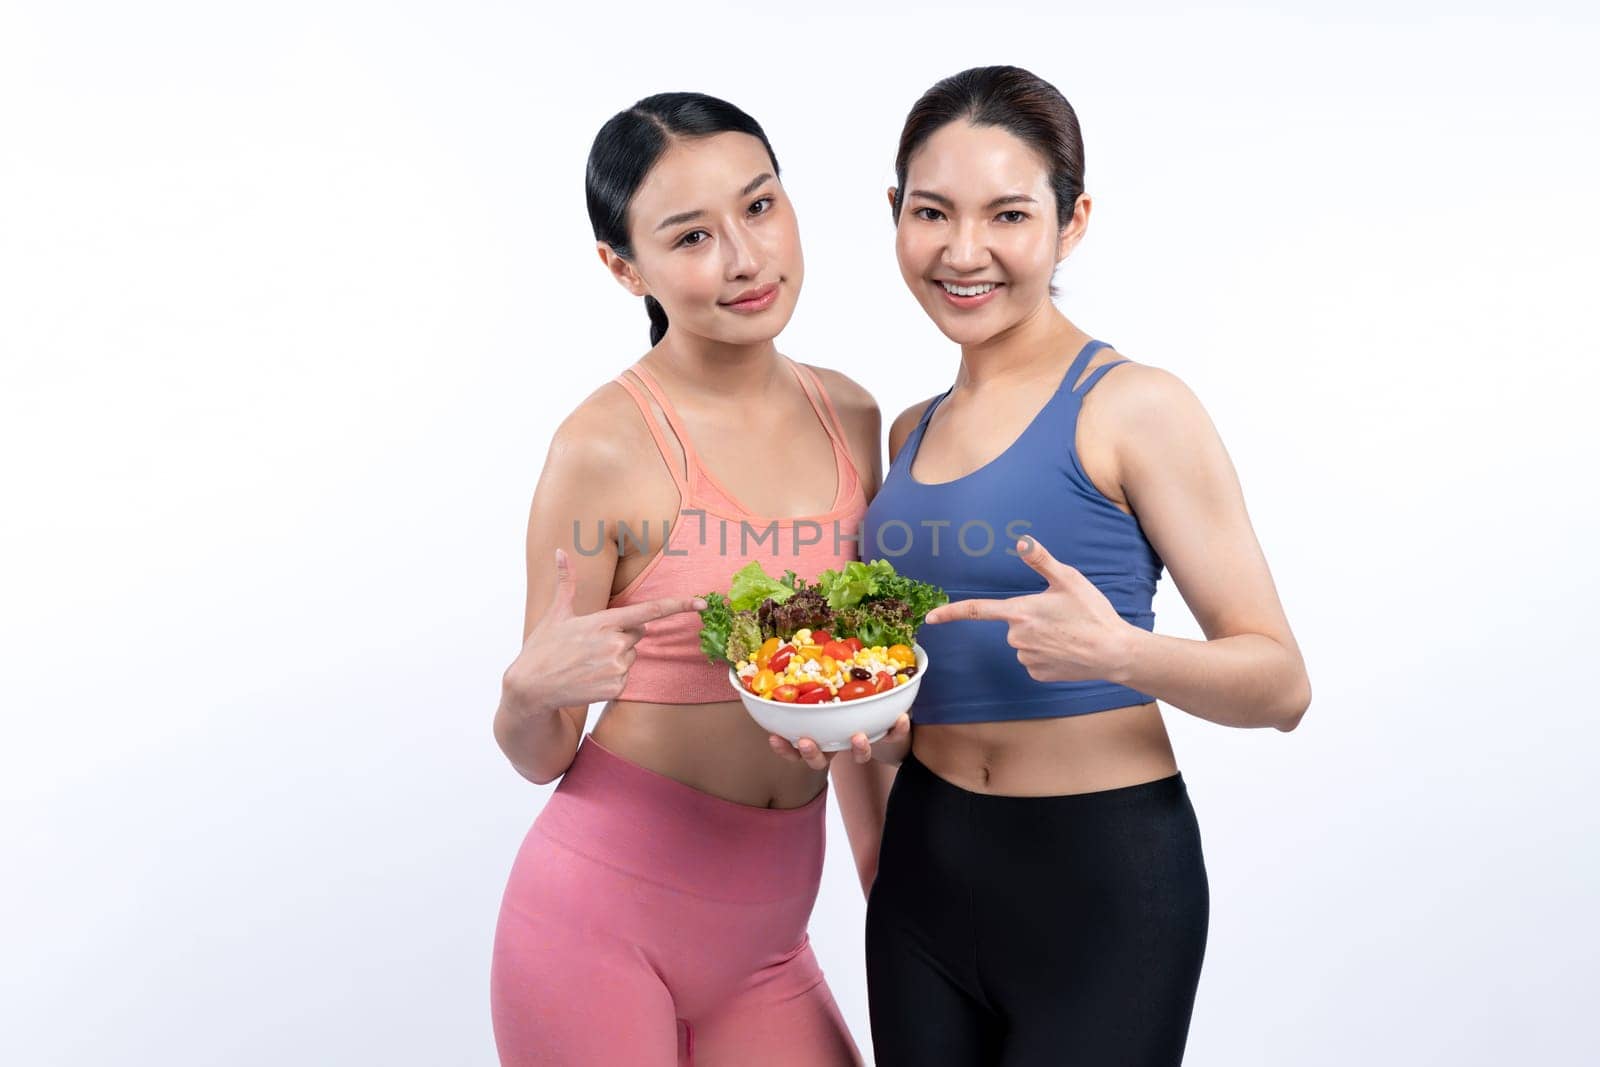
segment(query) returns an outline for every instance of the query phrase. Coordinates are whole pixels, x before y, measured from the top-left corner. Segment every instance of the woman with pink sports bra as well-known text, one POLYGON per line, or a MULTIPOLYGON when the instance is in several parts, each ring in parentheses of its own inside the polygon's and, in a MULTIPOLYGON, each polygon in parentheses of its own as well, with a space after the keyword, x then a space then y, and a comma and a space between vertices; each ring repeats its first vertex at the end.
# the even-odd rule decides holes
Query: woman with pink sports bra
MULTIPOLYGON (((527 535, 528 582, 523 648, 505 673, 494 736, 515 770, 536 784, 561 779, 520 846, 504 894, 494 942, 490 993, 495 1037, 502 1064, 827 1066, 862 1062, 808 942, 806 926, 821 880, 829 767, 773 758, 767 733, 748 716, 725 674, 699 651, 701 593, 726 589, 733 573, 752 560, 808 578, 858 557, 861 520, 880 480, 878 408, 869 393, 840 373, 797 364, 773 346, 795 305, 804 272, 797 227, 773 151, 758 123, 730 104, 697 93, 649 96, 604 124, 590 152, 585 186, 599 256, 618 283, 647 304, 652 349, 584 400, 556 430, 534 497, 527 535), (605 704, 591 732, 584 733, 589 703, 605 704)), ((832 761, 841 793, 866 788, 873 747, 858 733, 849 760, 832 761)), ((904 716, 879 746, 910 736, 904 716)))

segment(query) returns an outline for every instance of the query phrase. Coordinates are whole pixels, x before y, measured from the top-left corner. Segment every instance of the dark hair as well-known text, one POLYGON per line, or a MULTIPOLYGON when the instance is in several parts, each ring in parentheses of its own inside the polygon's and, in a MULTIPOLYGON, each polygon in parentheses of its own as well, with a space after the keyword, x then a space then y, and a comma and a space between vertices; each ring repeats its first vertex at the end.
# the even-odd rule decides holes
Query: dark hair
MULTIPOLYGON (((775 177, 781 176, 776 158, 762 127, 745 112, 721 99, 694 92, 674 92, 651 95, 612 117, 600 128, 589 153, 586 171, 586 193, 588 210, 595 238, 608 244, 621 257, 631 261, 634 251, 629 240, 629 207, 636 192, 675 137, 702 137, 724 132, 741 132, 759 139, 769 155, 775 177)), ((651 345, 657 344, 667 332, 668 322, 664 308, 651 296, 644 297, 651 324, 651 345)))
POLYGON ((1084 147, 1076 112, 1061 92, 1039 76, 1016 66, 974 67, 943 79, 921 95, 906 117, 896 157, 896 191, 892 212, 897 224, 900 216, 909 159, 933 134, 951 122, 964 119, 974 125, 999 127, 1008 130, 1035 150, 1045 161, 1055 196, 1059 229, 1067 224, 1084 189, 1084 147))

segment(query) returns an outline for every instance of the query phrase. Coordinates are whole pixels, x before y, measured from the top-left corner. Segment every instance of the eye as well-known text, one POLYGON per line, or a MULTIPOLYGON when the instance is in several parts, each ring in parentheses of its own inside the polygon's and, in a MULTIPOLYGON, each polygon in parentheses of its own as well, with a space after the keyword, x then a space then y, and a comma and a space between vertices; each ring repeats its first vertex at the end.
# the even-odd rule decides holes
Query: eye
POLYGON ((692 247, 705 242, 698 240, 690 240, 698 235, 706 236, 708 239, 709 235, 703 230, 695 230, 686 234, 676 242, 675 247, 692 247))
POLYGON ((752 204, 749 213, 753 215, 757 215, 769 213, 775 205, 775 197, 767 196, 759 199, 752 204), (756 210, 757 206, 763 204, 768 205, 760 211, 756 210))
POLYGON ((1000 213, 999 218, 1009 223, 1019 223, 1025 221, 1028 217, 1025 212, 1018 210, 1008 210, 1000 213))
POLYGON ((920 207, 913 212, 913 215, 926 221, 937 221, 933 216, 943 217, 942 212, 935 208, 931 207, 920 207))

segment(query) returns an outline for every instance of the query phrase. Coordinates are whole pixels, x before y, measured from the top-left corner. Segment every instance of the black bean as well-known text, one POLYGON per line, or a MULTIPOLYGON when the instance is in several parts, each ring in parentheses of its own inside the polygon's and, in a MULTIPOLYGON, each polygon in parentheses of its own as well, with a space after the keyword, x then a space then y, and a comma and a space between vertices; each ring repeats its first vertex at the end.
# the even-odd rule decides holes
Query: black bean
POLYGON ((900 668, 895 674, 902 675, 908 678, 914 676, 917 672, 917 666, 913 664, 900 668))
POLYGON ((872 676, 870 671, 862 667, 854 666, 850 668, 850 674, 852 679, 865 681, 871 680, 872 676))

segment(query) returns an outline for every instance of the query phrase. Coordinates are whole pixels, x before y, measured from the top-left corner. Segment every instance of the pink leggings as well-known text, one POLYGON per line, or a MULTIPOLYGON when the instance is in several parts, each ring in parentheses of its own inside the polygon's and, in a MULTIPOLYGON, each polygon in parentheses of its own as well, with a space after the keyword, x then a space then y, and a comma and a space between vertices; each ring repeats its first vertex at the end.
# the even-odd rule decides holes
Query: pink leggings
POLYGON ((533 823, 515 860, 500 909, 491 970, 491 1013, 501 1064, 516 1067, 533 1064, 721 1067, 757 1063, 774 1067, 830 1067, 861 1064, 860 1055, 814 957, 805 928, 821 881, 827 788, 801 808, 770 810, 715 797, 622 758, 585 735, 570 767, 533 823))

